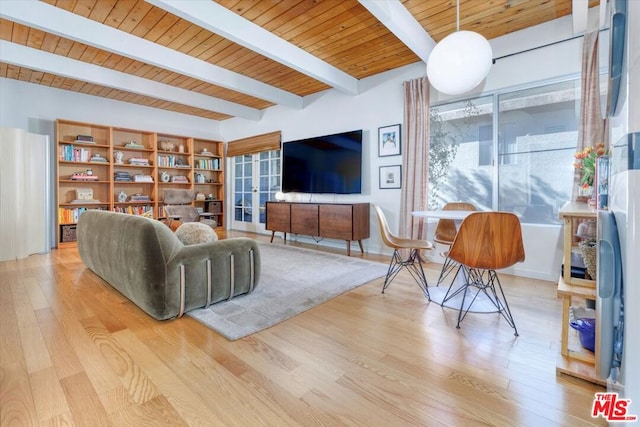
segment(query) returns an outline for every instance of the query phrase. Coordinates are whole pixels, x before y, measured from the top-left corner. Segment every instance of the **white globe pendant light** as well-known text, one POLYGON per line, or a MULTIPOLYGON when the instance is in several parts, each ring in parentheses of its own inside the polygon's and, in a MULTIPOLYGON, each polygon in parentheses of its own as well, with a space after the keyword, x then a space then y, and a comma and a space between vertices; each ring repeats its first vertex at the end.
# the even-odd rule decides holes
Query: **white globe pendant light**
POLYGON ((488 74, 493 61, 491 45, 483 36, 475 32, 467 31, 459 31, 459 0, 457 4, 457 31, 442 39, 434 48, 429 56, 427 64, 427 75, 432 86, 441 93, 452 95, 458 95, 469 91, 480 84, 488 74))

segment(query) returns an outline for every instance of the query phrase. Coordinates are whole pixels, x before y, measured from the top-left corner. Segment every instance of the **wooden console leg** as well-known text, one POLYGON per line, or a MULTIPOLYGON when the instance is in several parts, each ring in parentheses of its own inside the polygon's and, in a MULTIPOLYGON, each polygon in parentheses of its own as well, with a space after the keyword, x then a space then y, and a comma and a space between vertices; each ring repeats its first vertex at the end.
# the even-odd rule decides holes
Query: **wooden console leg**
POLYGON ((270 238, 270 243, 272 243, 274 238, 275 232, 276 231, 272 231, 271 240, 270 238))
POLYGON ((364 254, 363 246, 362 244, 362 240, 358 240, 359 246, 362 254, 364 254))
POLYGON ((350 242, 352 242, 348 240, 346 241, 347 247, 347 256, 350 256, 350 242))

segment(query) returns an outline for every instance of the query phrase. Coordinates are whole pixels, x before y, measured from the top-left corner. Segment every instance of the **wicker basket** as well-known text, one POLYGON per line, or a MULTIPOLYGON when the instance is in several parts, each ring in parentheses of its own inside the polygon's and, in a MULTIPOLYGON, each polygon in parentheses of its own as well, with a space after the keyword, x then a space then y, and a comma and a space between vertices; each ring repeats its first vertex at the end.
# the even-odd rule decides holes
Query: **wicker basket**
POLYGON ((578 246, 582 253, 585 266, 590 277, 594 280, 596 279, 597 271, 597 251, 596 240, 590 239, 579 242, 578 246))

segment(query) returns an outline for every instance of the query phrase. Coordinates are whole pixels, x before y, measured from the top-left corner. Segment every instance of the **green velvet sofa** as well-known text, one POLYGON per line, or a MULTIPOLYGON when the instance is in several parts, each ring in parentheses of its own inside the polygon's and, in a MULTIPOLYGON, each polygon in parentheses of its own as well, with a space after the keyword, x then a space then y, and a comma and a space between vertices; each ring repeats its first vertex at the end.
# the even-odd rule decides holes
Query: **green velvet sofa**
POLYGON ((81 214, 77 227, 78 251, 85 265, 148 314, 158 320, 165 320, 182 316, 186 312, 251 292, 258 284, 260 273, 260 254, 257 242, 248 238, 236 238, 185 246, 166 225, 156 220, 132 215, 96 210, 91 210, 81 214))

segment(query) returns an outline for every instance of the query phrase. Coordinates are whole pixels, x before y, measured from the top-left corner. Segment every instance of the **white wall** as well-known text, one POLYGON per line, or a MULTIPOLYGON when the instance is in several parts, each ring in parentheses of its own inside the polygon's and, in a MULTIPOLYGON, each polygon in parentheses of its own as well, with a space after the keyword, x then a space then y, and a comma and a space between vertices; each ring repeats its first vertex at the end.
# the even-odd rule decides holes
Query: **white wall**
MULTIPOLYGON (((217 122, 56 89, 0 78, 0 125, 26 129, 32 132, 47 133, 38 128, 44 120, 49 122, 48 128, 53 139, 51 123, 57 118, 218 139, 231 140, 281 129, 284 141, 356 129, 364 129, 363 176, 363 194, 358 196, 305 196, 304 200, 325 201, 363 201, 379 204, 387 214, 392 229, 397 230, 400 198, 400 190, 378 188, 379 166, 401 164, 401 156, 379 158, 377 154, 377 133, 379 127, 401 123, 403 118, 403 82, 425 75, 425 64, 421 62, 400 69, 387 72, 360 81, 361 94, 356 96, 345 95, 334 89, 306 97, 304 109, 299 110, 278 106, 266 109, 259 123, 238 118, 217 122)), ((498 60, 493 66, 487 79, 474 93, 486 93, 546 80, 578 75, 580 71, 582 37, 565 42, 498 60)), ((560 229, 556 227, 527 226, 523 230, 527 260, 515 268, 516 274, 556 281, 559 272, 561 246, 560 229)), ((499 38, 491 41, 495 58, 571 37, 571 19, 569 17, 499 38)), ((364 242, 367 251, 377 253, 389 253, 380 240, 375 219, 371 214, 371 238, 364 242)), ((442 102, 447 98, 432 92, 432 103, 442 102)))
MULTIPOLYGON (((119 127, 212 139, 221 139, 220 126, 218 121, 191 116, 83 94, 4 78, 0 78, 0 126, 19 128, 38 133, 38 122, 52 124, 47 128, 53 131, 55 119, 63 119, 119 127)), ((49 135, 54 142, 54 133, 49 135)))
MULTIPOLYGON (((160 132, 171 134, 222 140, 219 122, 142 106, 97 97, 4 78, 0 78, 0 127, 18 128, 37 134, 48 135, 50 143, 50 180, 51 186, 49 191, 54 201, 55 187, 55 156, 57 152, 55 137, 55 119, 63 119, 119 127, 160 132)), ((51 224, 55 224, 56 207, 51 205, 49 215, 51 224)), ((49 242, 56 242, 55 226, 51 226, 49 242)))

